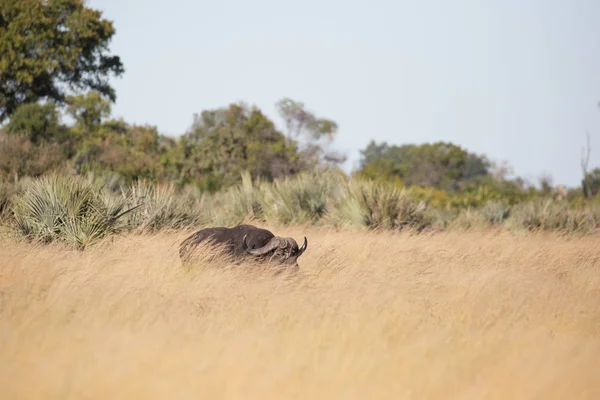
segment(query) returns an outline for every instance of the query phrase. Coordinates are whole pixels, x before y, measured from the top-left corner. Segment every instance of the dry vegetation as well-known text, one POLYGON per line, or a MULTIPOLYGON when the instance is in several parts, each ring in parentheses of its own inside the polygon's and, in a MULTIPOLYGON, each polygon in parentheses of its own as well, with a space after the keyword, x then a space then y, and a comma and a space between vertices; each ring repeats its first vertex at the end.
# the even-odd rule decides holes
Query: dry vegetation
POLYGON ((129 398, 271 398, 355 398, 476 399, 487 398, 600 399, 600 240, 596 237, 566 238, 551 234, 514 235, 506 232, 422 234, 418 235, 356 232, 297 227, 276 229, 277 233, 308 236, 310 246, 300 261, 302 272, 297 276, 281 276, 201 265, 189 271, 181 268, 176 246, 188 233, 117 237, 81 253, 54 244, 40 248, 2 238, 0 253, 0 390, 4 399, 129 398))

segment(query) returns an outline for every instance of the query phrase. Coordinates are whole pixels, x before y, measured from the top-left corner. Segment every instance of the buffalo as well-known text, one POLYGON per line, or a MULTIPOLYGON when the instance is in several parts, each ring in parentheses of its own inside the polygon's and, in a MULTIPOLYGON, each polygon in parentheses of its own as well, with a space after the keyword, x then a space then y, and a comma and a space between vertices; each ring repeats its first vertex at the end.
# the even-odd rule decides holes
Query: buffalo
POLYGON ((300 248, 293 238, 276 236, 268 230, 250 225, 239 225, 231 228, 225 227, 213 227, 200 230, 191 235, 182 242, 179 249, 180 258, 184 261, 189 260, 192 251, 202 242, 206 242, 216 245, 221 245, 225 254, 233 256, 235 260, 251 259, 258 262, 274 262, 278 265, 296 270, 299 268, 297 260, 307 248, 307 240, 305 236, 303 244, 300 248))

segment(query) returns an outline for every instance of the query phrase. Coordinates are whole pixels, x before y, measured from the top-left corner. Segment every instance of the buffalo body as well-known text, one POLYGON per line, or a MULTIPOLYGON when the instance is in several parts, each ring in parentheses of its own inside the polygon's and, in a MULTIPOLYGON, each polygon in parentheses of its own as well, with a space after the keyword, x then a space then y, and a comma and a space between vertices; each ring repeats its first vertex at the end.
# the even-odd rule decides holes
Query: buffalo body
POLYGON ((256 261, 268 261, 287 266, 298 268, 297 260, 307 248, 307 240, 305 236, 303 244, 301 248, 293 238, 276 236, 268 230, 250 225, 239 225, 234 227, 214 227, 202 229, 188 237, 181 243, 179 251, 182 261, 188 261, 192 252, 201 243, 206 242, 222 246, 224 252, 239 260, 245 259, 249 257, 256 261))

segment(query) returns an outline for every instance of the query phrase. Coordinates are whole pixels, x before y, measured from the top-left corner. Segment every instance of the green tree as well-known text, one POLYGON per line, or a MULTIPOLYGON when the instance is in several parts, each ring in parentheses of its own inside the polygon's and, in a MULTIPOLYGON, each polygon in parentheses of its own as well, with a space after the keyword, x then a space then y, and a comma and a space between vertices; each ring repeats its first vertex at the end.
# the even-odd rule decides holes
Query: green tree
POLYGON ((85 95, 67 96, 66 101, 67 105, 67 112, 76 120, 76 126, 80 129, 88 132, 92 132, 96 131, 103 121, 110 116, 111 110, 110 102, 104 98, 102 96, 98 91, 91 91, 85 95))
POLYGON ((107 173, 118 176, 125 182, 130 183, 141 178, 156 182, 162 180, 166 175, 164 166, 161 162, 161 157, 165 151, 161 142, 161 138, 155 126, 148 126, 130 125, 122 121, 111 120, 101 124, 95 128, 94 134, 86 137, 80 142, 77 154, 74 158, 73 163, 76 173, 84 174, 90 172, 99 175, 107 173))
POLYGON ((378 144, 373 140, 371 140, 364 150, 360 150, 361 156, 360 164, 363 169, 373 162, 381 160, 385 158, 388 159, 390 158, 388 153, 389 151, 389 146, 384 142, 378 144))
POLYGON ((120 75, 125 71, 119 57, 109 54, 108 45, 115 32, 112 22, 102 18, 102 12, 84 6, 84 0, 3 0, 0 4, 0 122, 11 116, 20 104, 36 102, 41 99, 51 100, 59 104, 64 104, 67 89, 73 90, 94 89, 114 101, 116 97, 114 89, 108 83, 109 74, 120 75))
POLYGON ((260 110, 241 104, 231 104, 230 107, 204 111, 199 115, 195 114, 192 128, 180 140, 182 155, 180 170, 183 183, 197 183, 201 188, 211 191, 233 184, 239 180, 242 172, 248 171, 254 179, 258 177, 268 180, 297 173, 302 167, 296 143, 292 141, 286 141, 284 135, 276 129, 273 123, 260 110))
POLYGON ((371 141, 361 153, 361 173, 369 177, 386 179, 399 178, 407 185, 427 187, 434 187, 444 189, 459 189, 461 185, 474 181, 489 174, 490 162, 484 157, 468 152, 459 146, 444 142, 428 143, 420 145, 408 144, 400 146, 390 146, 385 143, 379 144, 371 141))
POLYGON ((31 103, 19 106, 15 111, 6 127, 6 132, 13 135, 23 135, 29 139, 33 144, 37 145, 43 142, 54 141, 62 142, 68 139, 68 128, 60 123, 59 113, 56 107, 53 103, 39 104, 41 103, 31 103))

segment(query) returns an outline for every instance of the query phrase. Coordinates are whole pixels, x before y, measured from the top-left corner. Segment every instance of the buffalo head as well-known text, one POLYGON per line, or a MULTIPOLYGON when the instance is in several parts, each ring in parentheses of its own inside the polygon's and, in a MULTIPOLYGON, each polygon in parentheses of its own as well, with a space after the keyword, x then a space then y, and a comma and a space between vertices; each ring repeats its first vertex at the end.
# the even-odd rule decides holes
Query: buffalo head
POLYGON ((297 243, 293 238, 287 237, 273 237, 262 247, 251 249, 248 246, 246 240, 248 235, 244 235, 242 243, 244 251, 248 254, 257 257, 295 268, 299 268, 297 260, 307 248, 307 240, 305 236, 303 244, 300 248, 297 243))

